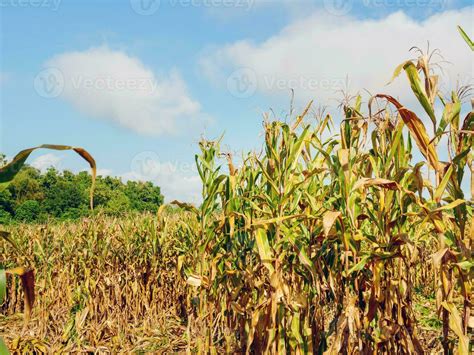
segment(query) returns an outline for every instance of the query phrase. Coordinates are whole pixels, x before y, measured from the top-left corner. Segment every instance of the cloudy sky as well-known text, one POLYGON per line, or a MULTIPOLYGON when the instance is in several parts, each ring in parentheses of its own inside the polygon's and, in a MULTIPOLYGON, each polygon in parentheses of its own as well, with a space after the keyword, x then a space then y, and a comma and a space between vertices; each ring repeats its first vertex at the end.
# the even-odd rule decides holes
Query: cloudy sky
MULTIPOLYGON (((215 138, 225 132, 224 149, 237 153, 260 147, 262 114, 270 109, 283 119, 289 110, 292 89, 297 110, 313 98, 317 105, 337 106, 341 88, 351 93, 391 93, 417 111, 417 103, 411 98, 403 77, 386 87, 395 66, 415 55, 408 50, 413 46, 439 48, 445 61, 443 74, 446 90, 457 83, 472 84, 473 70, 472 55, 457 33, 456 25, 462 25, 468 33, 474 34, 472 1, 456 0, 136 0, 83 1, 61 0, 0 0, 0 151, 11 157, 20 149, 43 143, 69 144, 86 148, 96 158, 100 174, 120 176, 124 179, 152 180, 161 186, 167 200, 178 199, 194 202, 199 201, 200 185, 193 163, 200 137, 215 138)), ((51 166, 79 171, 87 167, 76 155, 44 152, 34 154, 31 162, 41 170, 51 166)))

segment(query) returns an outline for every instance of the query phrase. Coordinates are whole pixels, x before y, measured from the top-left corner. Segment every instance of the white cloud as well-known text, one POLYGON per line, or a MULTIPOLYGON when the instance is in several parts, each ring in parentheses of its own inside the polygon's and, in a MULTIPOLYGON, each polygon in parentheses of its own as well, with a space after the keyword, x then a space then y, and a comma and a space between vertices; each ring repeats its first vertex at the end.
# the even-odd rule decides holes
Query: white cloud
MULTIPOLYGON (((111 176, 113 175, 113 171, 110 169, 104 169, 98 168, 96 174, 97 176, 101 176, 105 177, 107 176, 111 176)), ((84 171, 90 172, 90 170, 86 170, 84 171)))
POLYGON ((315 12, 311 15, 293 22, 278 33, 262 42, 256 43, 249 40, 241 40, 216 49, 202 57, 201 66, 205 75, 217 85, 223 88, 227 87, 234 96, 249 86, 249 82, 255 81, 255 90, 266 95, 288 98, 290 89, 295 89, 295 97, 303 103, 315 98, 317 103, 335 104, 328 99, 339 96, 335 93, 346 86, 345 79, 349 77, 349 88, 352 92, 366 89, 373 93, 388 93, 397 96, 407 104, 415 104, 405 77, 401 77, 389 86, 385 86, 397 65, 416 54, 407 52, 410 47, 416 45, 425 50, 429 40, 431 49, 439 48, 445 59, 453 64, 443 65, 450 86, 454 86, 457 79, 464 83, 472 82, 473 68, 472 53, 459 35, 456 26, 461 25, 470 33, 474 33, 473 7, 455 11, 448 11, 432 16, 421 22, 412 19, 400 11, 378 20, 361 20, 349 16, 335 17, 327 13, 315 12))
POLYGON ((52 97, 60 96, 82 112, 93 117, 112 121, 124 127, 145 135, 157 135, 177 132, 201 121, 205 117, 198 102, 190 97, 186 84, 176 70, 158 77, 137 58, 132 57, 123 52, 112 50, 106 47, 100 47, 82 51, 63 53, 54 57, 47 61, 45 70, 38 75, 35 82, 35 86, 40 95, 52 97), (51 83, 57 86, 47 87, 51 83))
POLYGON ((49 153, 39 156, 32 161, 31 166, 32 166, 37 169, 44 173, 45 172, 50 168, 52 167, 56 169, 56 170, 60 170, 61 168, 62 158, 57 156, 57 155, 50 153, 49 153))
POLYGON ((152 152, 143 152, 136 156, 131 165, 131 171, 121 175, 124 181, 130 180, 137 181, 150 181, 161 188, 161 191, 165 198, 166 203, 175 200, 197 204, 201 203, 201 192, 202 186, 200 178, 197 174, 193 164, 180 162, 161 162, 156 154, 152 152))

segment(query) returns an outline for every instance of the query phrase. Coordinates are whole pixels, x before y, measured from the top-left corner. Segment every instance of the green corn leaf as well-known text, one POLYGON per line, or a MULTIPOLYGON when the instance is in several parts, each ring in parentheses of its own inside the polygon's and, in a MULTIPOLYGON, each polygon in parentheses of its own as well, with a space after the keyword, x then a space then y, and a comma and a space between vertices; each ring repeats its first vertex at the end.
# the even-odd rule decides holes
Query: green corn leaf
POLYGON ((289 158, 289 162, 291 162, 291 165, 290 169, 293 170, 298 162, 298 159, 300 155, 303 148, 303 145, 307 138, 310 132, 309 131, 310 126, 308 125, 298 139, 295 145, 292 147, 289 158))
POLYGON ((266 230, 263 228, 258 228, 255 233, 258 252, 261 260, 263 264, 268 270, 271 276, 273 274, 274 268, 272 264, 273 258, 273 253, 269 243, 266 230))
POLYGON ((395 129, 395 135, 393 139, 392 144, 390 147, 390 151, 389 155, 387 159, 387 164, 391 164, 390 163, 398 149, 402 137, 403 129, 403 123, 404 122, 400 121, 395 129))
POLYGON ((459 102, 455 102, 453 103, 447 103, 445 106, 440 124, 437 131, 437 136, 443 133, 445 128, 447 127, 447 125, 451 123, 455 117, 459 117, 459 116, 461 109, 461 103, 459 102))
POLYGON ((298 346, 302 346, 304 342, 304 341, 301 335, 300 324, 300 316, 298 312, 295 312, 295 313, 292 318, 291 325, 291 333, 293 349, 294 349, 298 346))
POLYGON ((403 68, 405 71, 410 82, 412 90, 415 95, 427 114, 430 118, 434 126, 436 126, 436 118, 435 114, 434 109, 431 105, 423 87, 416 67, 412 61, 409 61, 404 64, 403 68))
POLYGON ((462 269, 468 271, 470 271, 471 268, 474 268, 474 262, 467 260, 465 260, 456 264, 457 265, 462 269))
POLYGON ((394 98, 392 96, 383 94, 378 94, 373 98, 383 98, 393 104, 397 109, 404 122, 407 126, 410 132, 410 136, 414 138, 421 152, 425 157, 433 168, 438 171, 441 167, 436 150, 432 144, 430 144, 430 140, 426 131, 426 129, 423 123, 416 114, 411 111, 407 109, 394 98))
POLYGON ((1 337, 0 338, 0 355, 9 355, 10 353, 6 345, 1 337))
POLYGON ((431 120, 434 126, 436 126, 436 119, 434 109, 431 105, 429 100, 422 85, 417 69, 413 62, 411 60, 404 62, 397 66, 388 85, 400 74, 402 69, 404 69, 406 73, 410 83, 412 90, 420 103, 423 107, 427 113, 431 120))
POLYGON ((474 44, 472 40, 470 38, 460 26, 457 26, 458 30, 460 33, 462 37, 469 46, 472 52, 473 50, 474 52, 474 44))
POLYGON ((370 256, 368 255, 364 255, 359 262, 350 268, 347 272, 347 274, 345 274, 345 270, 343 273, 346 277, 352 273, 358 271, 362 270, 370 259, 370 256))
POLYGON ((0 304, 2 304, 6 293, 6 275, 5 270, 1 269, 0 270, 0 304))
POLYGON ((434 200, 437 202, 439 202, 442 196, 451 177, 451 175, 453 171, 453 165, 450 165, 450 166, 443 177, 443 178, 436 190, 434 194, 434 200))
POLYGON ((434 210, 434 212, 438 212, 446 210, 450 210, 456 207, 465 203, 466 203, 466 201, 461 199, 458 199, 448 204, 438 208, 434 210))

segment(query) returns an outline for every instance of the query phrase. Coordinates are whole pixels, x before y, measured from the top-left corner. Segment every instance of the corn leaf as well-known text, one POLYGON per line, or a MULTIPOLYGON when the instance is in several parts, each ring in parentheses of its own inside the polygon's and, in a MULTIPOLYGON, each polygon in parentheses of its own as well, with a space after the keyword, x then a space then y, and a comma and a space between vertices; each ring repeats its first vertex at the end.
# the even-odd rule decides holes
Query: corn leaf
POLYGON ((361 188, 363 188, 371 186, 377 186, 392 190, 396 190, 401 188, 400 187, 397 182, 386 179, 380 178, 360 178, 354 185, 351 191, 355 191, 361 188))
POLYGON ((455 333, 459 340, 458 347, 459 354, 468 354, 468 348, 469 338, 465 335, 463 331, 461 318, 457 309, 452 303, 448 302, 443 302, 442 305, 450 314, 449 321, 449 326, 454 333, 455 333))
POLYGON ((458 30, 460 33, 462 37, 469 46, 472 52, 473 50, 474 52, 474 44, 472 40, 470 38, 465 32, 462 28, 463 27, 457 26, 458 30))
POLYGON ((87 151, 82 148, 62 145, 55 145, 46 144, 31 148, 23 150, 16 155, 11 162, 0 168, 0 183, 6 183, 12 180, 15 176, 21 169, 32 152, 38 149, 65 150, 73 150, 89 163, 91 168, 92 178, 92 184, 90 194, 90 204, 91 210, 93 207, 93 194, 95 182, 96 174, 96 163, 94 159, 87 151))
POLYGON ((329 234, 332 227, 337 219, 341 216, 341 212, 337 211, 328 211, 324 214, 323 219, 323 231, 326 238, 329 234))
POLYGON ((34 288, 34 271, 30 269, 27 269, 23 267, 17 267, 17 268, 6 270, 6 273, 16 275, 20 277, 24 294, 25 319, 25 325, 29 321, 34 303, 35 299, 34 288))
POLYGON ((434 126, 436 126, 436 118, 434 110, 426 93, 424 89, 416 67, 412 61, 407 61, 403 67, 406 73, 410 83, 413 92, 431 120, 434 126))
POLYGON ((8 349, 2 338, 0 336, 0 355, 8 355, 10 354, 8 349))
POLYGON ((453 209, 458 206, 466 203, 466 201, 461 199, 458 199, 448 204, 438 208, 434 210, 434 212, 438 212, 446 210, 450 210, 453 209))
POLYGON ((396 100, 396 99, 389 95, 379 94, 374 97, 379 98, 383 98, 393 104, 397 109, 404 122, 407 126, 418 147, 429 163, 435 171, 439 171, 440 165, 437 153, 433 145, 430 144, 430 140, 427 134, 426 129, 422 121, 417 117, 415 113, 407 109, 396 100))
POLYGON ((6 293, 6 275, 5 270, 1 269, 0 270, 0 304, 2 304, 6 293))
POLYGON ((439 202, 445 190, 450 178, 453 171, 453 165, 450 165, 450 166, 443 177, 442 181, 440 183, 435 191, 434 196, 434 200, 437 202, 439 202))
POLYGON ((263 228, 258 228, 255 234, 256 238, 256 242, 260 258, 263 264, 268 270, 271 276, 273 274, 274 268, 272 264, 273 258, 273 253, 268 241, 266 230, 263 228))

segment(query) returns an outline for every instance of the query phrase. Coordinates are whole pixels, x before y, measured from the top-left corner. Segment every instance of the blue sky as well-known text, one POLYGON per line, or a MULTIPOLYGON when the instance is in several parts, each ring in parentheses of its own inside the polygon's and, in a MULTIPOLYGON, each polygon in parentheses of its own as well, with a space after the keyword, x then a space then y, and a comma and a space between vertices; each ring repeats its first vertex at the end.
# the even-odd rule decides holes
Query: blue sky
MULTIPOLYGON (((43 143, 69 144, 86 148, 93 154, 102 173, 134 179, 149 179, 162 186, 167 197, 196 201, 200 185, 192 165, 200 136, 215 138, 225 132, 224 147, 234 153, 260 147, 262 114, 271 107, 281 118, 289 109, 290 89, 295 89, 295 104, 298 109, 314 97, 319 104, 335 105, 338 89, 346 86, 352 92, 363 89, 395 93, 416 109, 416 103, 405 93, 406 83, 401 80, 389 88, 385 86, 395 65, 410 57, 408 50, 412 45, 425 46, 428 40, 436 46, 452 64, 447 73, 447 82, 472 82, 472 58, 457 34, 455 26, 460 24, 473 34, 472 1, 442 0, 323 0, 164 0, 84 1, 60 0, 0 0, 1 21, 0 104, 0 150, 11 157, 20 149, 43 143)), ((32 161, 44 170, 49 164, 78 171, 86 166, 80 159, 70 154, 43 152, 34 154, 32 161)))

